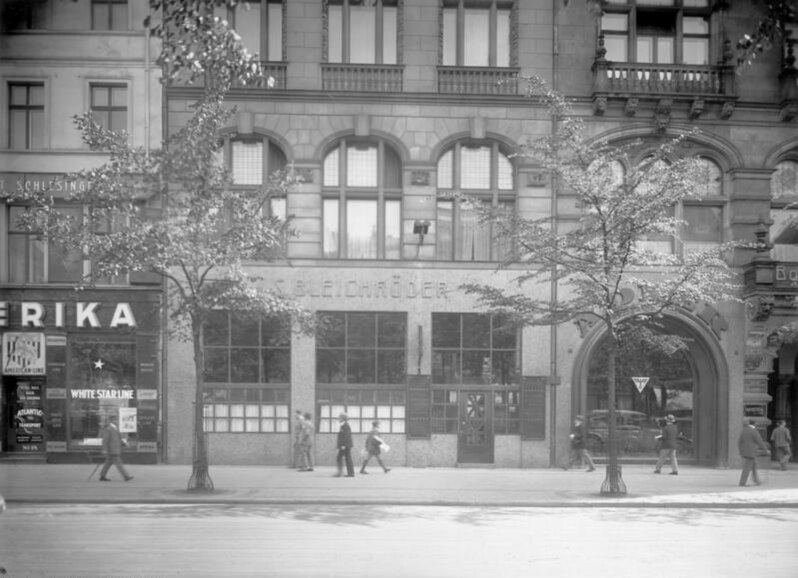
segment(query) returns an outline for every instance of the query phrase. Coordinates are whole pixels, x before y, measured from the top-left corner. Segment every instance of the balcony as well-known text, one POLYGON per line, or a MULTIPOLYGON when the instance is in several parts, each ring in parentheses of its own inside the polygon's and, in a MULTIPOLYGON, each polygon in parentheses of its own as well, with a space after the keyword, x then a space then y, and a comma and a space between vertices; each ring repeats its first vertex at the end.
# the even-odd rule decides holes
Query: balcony
MULTIPOLYGON (((244 84, 239 82, 235 83, 233 88, 253 88, 286 89, 287 67, 287 62, 269 61, 262 61, 260 62, 263 73, 263 80, 255 84, 244 84)), ((169 87, 200 87, 204 86, 203 79, 198 79, 190 82, 187 74, 182 74, 167 82, 169 87)))
POLYGON ((359 64, 325 63, 322 67, 322 89, 326 91, 353 91, 376 92, 403 92, 403 65, 397 65, 359 64))
POLYGON ((462 67, 438 66, 438 92, 442 94, 467 94, 490 95, 518 95, 517 77, 519 68, 462 67))

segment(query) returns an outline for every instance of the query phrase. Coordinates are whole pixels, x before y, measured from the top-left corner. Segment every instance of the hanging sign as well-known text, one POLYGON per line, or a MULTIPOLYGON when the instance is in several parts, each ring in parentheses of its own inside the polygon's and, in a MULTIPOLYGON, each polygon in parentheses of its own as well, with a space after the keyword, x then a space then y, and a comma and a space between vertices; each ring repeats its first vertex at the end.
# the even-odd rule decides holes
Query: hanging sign
POLYGON ((631 377, 631 378, 634 382, 639 392, 642 393, 643 390, 647 384, 650 378, 648 377, 631 377))

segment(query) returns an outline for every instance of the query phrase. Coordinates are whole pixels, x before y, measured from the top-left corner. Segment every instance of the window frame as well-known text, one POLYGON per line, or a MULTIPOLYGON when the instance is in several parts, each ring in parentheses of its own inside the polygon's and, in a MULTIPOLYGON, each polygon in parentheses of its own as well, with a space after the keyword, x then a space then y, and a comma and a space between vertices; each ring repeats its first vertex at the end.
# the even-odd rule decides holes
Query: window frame
POLYGON ((7 85, 8 109, 8 122, 7 145, 10 150, 40 150, 46 147, 47 121, 46 116, 47 88, 44 81, 9 81, 7 85), (13 111, 25 111, 25 124, 24 147, 14 147, 15 138, 13 138, 14 132, 13 111), (41 142, 39 147, 34 146, 35 137, 31 113, 41 111, 41 132, 38 136, 41 142), (25 104, 14 104, 12 95, 15 88, 21 88, 25 88, 25 104), (40 88, 42 92, 42 104, 31 104, 31 92, 32 88, 40 88))
POLYGON ((116 132, 124 131, 129 133, 129 123, 130 119, 129 110, 129 105, 130 93, 128 84, 125 82, 103 81, 95 81, 89 83, 89 109, 93 119, 106 129, 116 132), (95 94, 95 89, 107 91, 107 99, 108 104, 104 106, 99 106, 94 104, 95 94), (113 90, 124 88, 124 106, 112 105, 112 98, 113 90), (118 128, 114 126, 112 112, 125 112, 123 127, 118 128), (99 121, 94 115, 95 112, 107 113, 108 125, 99 121))
POLYGON ((129 30, 130 24, 129 11, 129 5, 127 0, 91 0, 91 30, 96 31, 124 31, 129 30), (97 15, 94 7, 102 5, 107 6, 108 13, 106 27, 98 28, 97 15), (115 22, 113 5, 124 5, 124 22, 115 22))
POLYGON ((478 67, 482 65, 466 64, 466 11, 489 9, 488 31, 488 61, 485 66, 492 68, 511 68, 517 65, 517 49, 513 37, 517 35, 517 15, 518 5, 517 0, 441 0, 439 7, 440 35, 440 45, 439 62, 441 66, 464 67, 478 67), (508 10, 507 64, 499 64, 498 10, 508 10), (448 10, 456 9, 455 18, 454 63, 447 61, 446 23, 448 10))
POLYGON ((324 62, 330 64, 392 65, 402 64, 402 32, 403 10, 404 0, 372 0, 374 9, 374 62, 352 62, 352 13, 351 9, 354 4, 352 0, 324 0, 325 35, 324 40, 324 62), (387 41, 385 29, 385 8, 396 8, 396 25, 395 36, 396 42, 393 50, 395 57, 392 62, 387 61, 384 48, 387 41), (335 31, 330 9, 335 6, 341 6, 340 58, 332 54, 335 31))
MULTIPOLYGON (((255 0, 259 6, 259 41, 257 49, 257 54, 261 62, 286 62, 286 5, 285 0, 255 0), (279 37, 276 41, 279 45, 280 56, 276 59, 272 49, 272 24, 279 30, 279 37), (275 26, 268 5, 280 5, 280 11, 279 21, 275 26)), ((236 22, 240 15, 245 19, 250 11, 245 8, 242 1, 234 8, 217 7, 217 11, 224 11, 227 20, 233 29, 236 29, 236 22)), ((248 51, 253 49, 245 44, 248 51)), ((249 0, 251 4, 254 0, 249 0)))
POLYGON ((323 206, 322 225, 322 254, 324 258, 362 260, 375 259, 398 260, 402 259, 402 240, 403 188, 402 184, 403 166, 402 158, 398 151, 384 139, 352 137, 341 138, 327 150, 322 162, 322 202, 323 206), (350 257, 352 237, 349 233, 348 220, 349 201, 372 201, 376 203, 376 225, 377 237, 374 257, 350 257), (376 186, 349 185, 350 175, 348 151, 365 145, 368 149, 376 146, 376 186), (333 154, 337 154, 336 174, 328 173, 328 159, 334 162, 333 154), (389 207, 398 207, 398 213, 392 222, 388 223, 389 207), (389 243, 389 235, 393 230, 397 235, 395 246, 389 243), (328 184, 327 176, 335 178, 336 184, 328 184), (395 175, 389 174, 388 168, 397 170, 395 175), (328 244, 328 232, 335 240, 328 244), (392 175, 396 178, 397 182, 387 182, 392 175), (387 166, 392 161, 397 163, 395 167, 387 166))

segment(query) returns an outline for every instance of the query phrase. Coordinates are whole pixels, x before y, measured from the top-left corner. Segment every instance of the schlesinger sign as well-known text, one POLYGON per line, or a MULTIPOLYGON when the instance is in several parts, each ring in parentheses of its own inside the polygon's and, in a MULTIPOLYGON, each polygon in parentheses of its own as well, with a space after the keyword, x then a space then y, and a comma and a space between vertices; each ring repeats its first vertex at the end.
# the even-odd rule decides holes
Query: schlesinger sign
POLYGON ((2 363, 2 375, 23 376, 45 375, 45 335, 41 333, 25 333, 7 332, 2 334, 2 355, 0 355, 0 363, 2 363))
MULTIPOLYGON (((45 326, 45 320, 55 328, 66 328, 66 318, 67 304, 63 302, 54 302, 54 319, 46 319, 44 304, 37 302, 20 302, 19 319, 14 320, 22 327, 41 328, 45 326)), ((97 312, 105 305, 98 302, 76 302, 74 316, 74 328, 101 328, 102 326, 97 312)), ((116 303, 109 325, 110 329, 123 326, 130 327, 136 327, 136 322, 130 303, 116 303)), ((7 327, 10 321, 9 316, 10 309, 8 301, 0 301, 0 327, 7 327)))

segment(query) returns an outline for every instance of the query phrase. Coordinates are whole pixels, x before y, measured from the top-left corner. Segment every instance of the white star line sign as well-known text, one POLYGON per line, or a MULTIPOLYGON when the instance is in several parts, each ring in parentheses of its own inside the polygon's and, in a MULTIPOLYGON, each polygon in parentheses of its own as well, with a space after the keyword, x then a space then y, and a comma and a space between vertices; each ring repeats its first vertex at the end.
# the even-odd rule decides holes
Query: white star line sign
POLYGON ((97 369, 103 369, 104 363, 102 360, 103 359, 97 359, 99 360, 93 362, 94 364, 94 368, 97 369))

